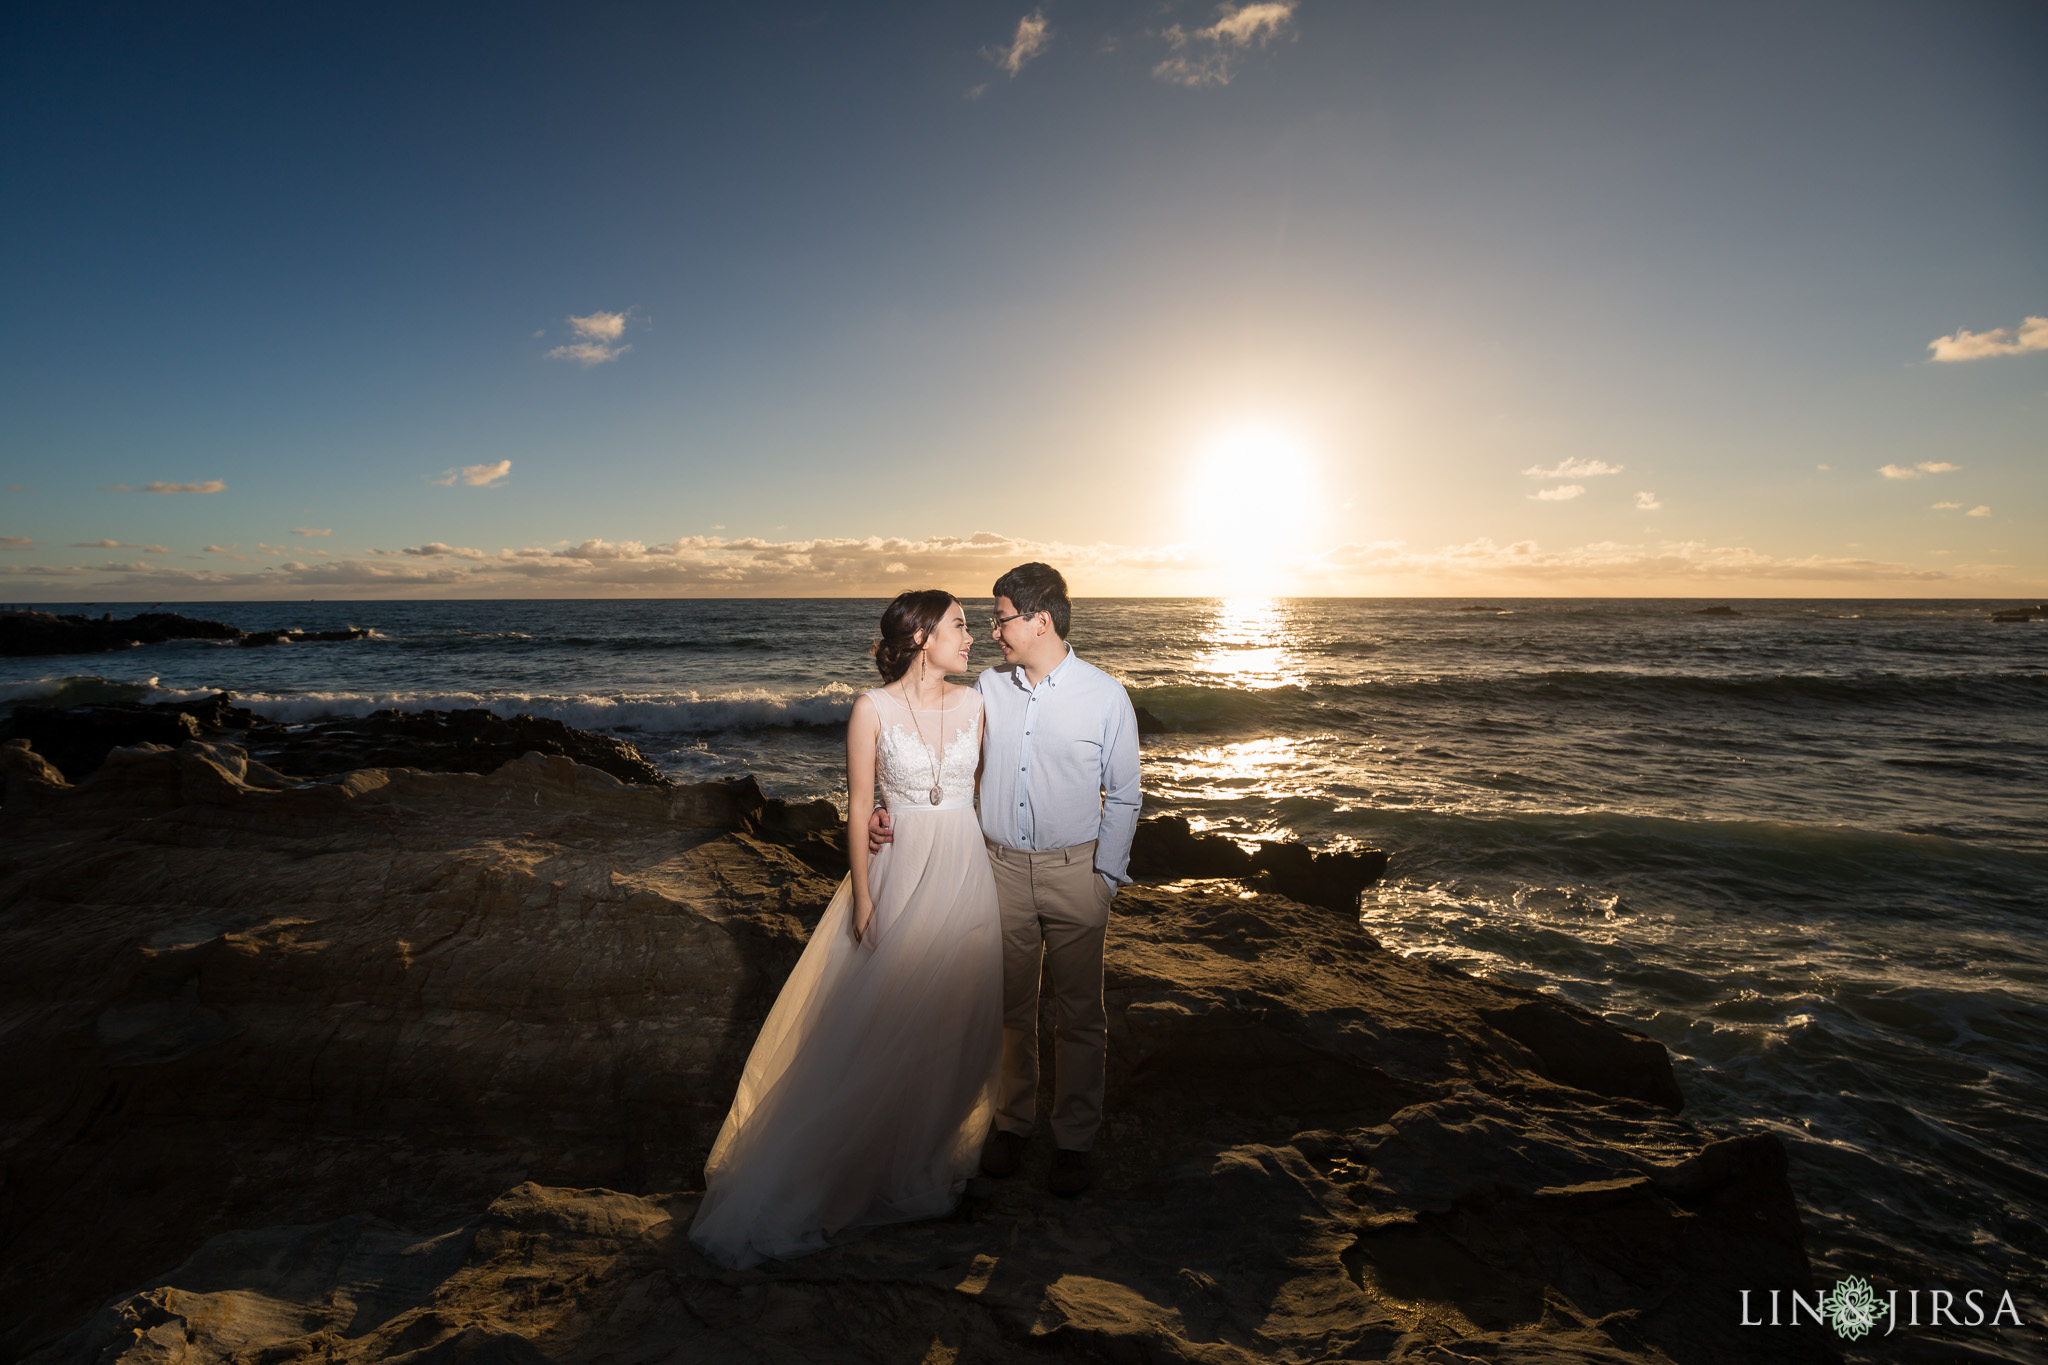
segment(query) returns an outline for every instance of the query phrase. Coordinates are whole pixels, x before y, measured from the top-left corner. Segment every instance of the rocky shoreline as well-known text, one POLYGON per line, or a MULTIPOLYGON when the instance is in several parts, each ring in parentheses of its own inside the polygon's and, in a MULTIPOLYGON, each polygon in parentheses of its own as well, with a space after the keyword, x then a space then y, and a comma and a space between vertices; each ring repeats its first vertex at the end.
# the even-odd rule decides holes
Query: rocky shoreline
MULTIPOLYGON (((753 1035, 844 866, 832 807, 765 800, 753 782, 692 785, 623 780, 565 753, 529 752, 476 772, 378 765, 297 776, 250 756, 266 742, 220 699, 215 732, 109 748, 74 782, 22 734, 0 746, 0 995, 7 1102, 0 1352, 39 1361, 634 1361, 711 1358, 841 1361, 1498 1359, 1691 1362, 1836 1358, 1820 1330, 1740 1331, 1737 1288, 1813 1288, 1781 1145, 1768 1134, 1725 1139, 1692 1126, 1661 1045, 1561 1002, 1385 952, 1345 909, 1385 855, 1249 854, 1152 821, 1110 935, 1111 1097, 1097 1189, 1073 1202, 1044 1194, 1041 1168, 1006 1182, 975 1181, 953 1220, 879 1230, 802 1261, 736 1274, 705 1263, 685 1243, 702 1163, 753 1035)), ((493 757, 442 717, 420 753, 481 768, 493 757)))
POLYGON ((0 610, 0 657, 27 657, 115 651, 176 640, 202 640, 252 647, 286 644, 344 642, 369 638, 371 629, 356 627, 325 631, 281 630, 251 632, 225 623, 189 618, 177 613, 141 613, 117 620, 110 612, 97 618, 20 609, 0 610))

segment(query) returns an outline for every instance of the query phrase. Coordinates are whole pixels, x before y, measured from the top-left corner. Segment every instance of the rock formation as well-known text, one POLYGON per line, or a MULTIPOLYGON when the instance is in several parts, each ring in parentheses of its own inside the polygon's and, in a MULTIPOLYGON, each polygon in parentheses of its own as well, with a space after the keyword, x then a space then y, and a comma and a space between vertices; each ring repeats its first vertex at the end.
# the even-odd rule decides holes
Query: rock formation
POLYGON ((230 737, 278 772, 305 777, 334 775, 371 767, 405 767, 438 772, 487 773, 531 751, 568 757, 632 784, 662 785, 666 779, 631 743, 526 714, 505 718, 483 709, 404 711, 385 709, 363 716, 288 725, 272 722, 233 702, 233 693, 221 692, 193 702, 86 705, 60 708, 19 705, 0 727, 0 742, 21 737, 74 783, 93 771, 112 749, 143 743, 178 745, 190 739, 230 737))
POLYGON ((224 623, 188 618, 178 613, 143 613, 117 620, 108 612, 97 619, 75 614, 55 614, 29 610, 0 611, 0 658, 104 652, 181 639, 218 640, 248 647, 289 643, 338 642, 367 638, 372 631, 355 627, 325 631, 284 630, 251 632, 224 623))
POLYGON ((1780 1145, 1770 1136, 1717 1139, 1676 1116, 1677 1091, 1659 1045, 1560 1002, 1385 952, 1346 914, 1221 880, 1127 889, 1109 934, 1110 1102, 1095 1191, 1068 1202, 1043 1193, 1044 1144, 1012 1181, 975 1181, 955 1219, 876 1231, 799 1262, 728 1273, 699 1259, 684 1240, 701 1168, 754 1032, 834 885, 796 850, 821 858, 823 812, 764 801, 750 783, 635 788, 561 756, 530 754, 485 775, 379 769, 302 782, 224 743, 118 749, 77 786, 17 740, 0 749, 0 1062, 5 1088, 0 1348, 46 1365, 80 1362, 458 1362, 1256 1360, 1810 1361, 1834 1357, 1818 1332, 1737 1328, 1736 1288, 1812 1288, 1780 1145))
POLYGON ((1131 872, 1140 879, 1227 878, 1246 880, 1299 901, 1345 912, 1356 910, 1360 891, 1384 875, 1390 858, 1383 850, 1371 849, 1317 853, 1295 842, 1266 840, 1249 852, 1227 836, 1195 834, 1186 818, 1167 816, 1141 820, 1133 837, 1131 872))

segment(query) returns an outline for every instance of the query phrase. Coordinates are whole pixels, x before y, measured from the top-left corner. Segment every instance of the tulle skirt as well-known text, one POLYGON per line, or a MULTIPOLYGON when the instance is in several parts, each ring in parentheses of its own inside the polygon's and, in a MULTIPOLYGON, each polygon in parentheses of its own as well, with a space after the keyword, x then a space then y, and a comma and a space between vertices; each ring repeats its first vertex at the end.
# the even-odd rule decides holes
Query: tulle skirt
POLYGON ((735 1268, 816 1251, 843 1229, 940 1216, 950 1212, 975 1166, 992 1117, 1001 1048, 1001 937, 994 879, 972 807, 892 809, 895 840, 873 859, 869 872, 876 913, 864 940, 853 935, 851 879, 842 882, 756 1039, 731 1109, 705 1167, 706 1194, 689 1233, 692 1242, 711 1259, 735 1268))

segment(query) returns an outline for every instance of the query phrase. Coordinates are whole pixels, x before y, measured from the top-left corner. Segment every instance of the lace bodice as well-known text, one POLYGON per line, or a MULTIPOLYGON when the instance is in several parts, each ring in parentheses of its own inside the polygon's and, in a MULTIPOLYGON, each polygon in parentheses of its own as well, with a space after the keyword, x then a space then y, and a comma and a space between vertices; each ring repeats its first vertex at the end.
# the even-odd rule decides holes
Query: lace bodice
POLYGON ((885 803, 891 809, 934 809, 930 797, 935 775, 944 795, 938 809, 973 808, 974 780, 979 761, 980 697, 968 690, 946 711, 911 710, 888 690, 876 689, 867 693, 877 710, 880 726, 876 768, 885 803), (944 741, 942 762, 938 752, 942 732, 944 741))

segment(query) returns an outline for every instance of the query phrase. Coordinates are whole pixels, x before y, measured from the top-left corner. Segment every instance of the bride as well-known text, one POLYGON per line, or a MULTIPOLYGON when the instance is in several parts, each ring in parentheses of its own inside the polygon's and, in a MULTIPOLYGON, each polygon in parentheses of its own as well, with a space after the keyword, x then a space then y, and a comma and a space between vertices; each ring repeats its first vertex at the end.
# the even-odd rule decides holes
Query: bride
POLYGON ((974 808, 982 710, 978 694, 945 679, 966 669, 971 644, 963 609, 948 593, 930 590, 900 594, 885 611, 874 656, 884 684, 857 699, 847 727, 850 868, 761 1029, 705 1169, 706 1191, 689 1238, 707 1257, 734 1268, 816 1251, 843 1229, 945 1215, 974 1170, 990 1123, 1001 1050, 1001 945, 995 883, 974 808), (893 842, 870 856, 866 834, 877 776, 897 834, 893 842))

